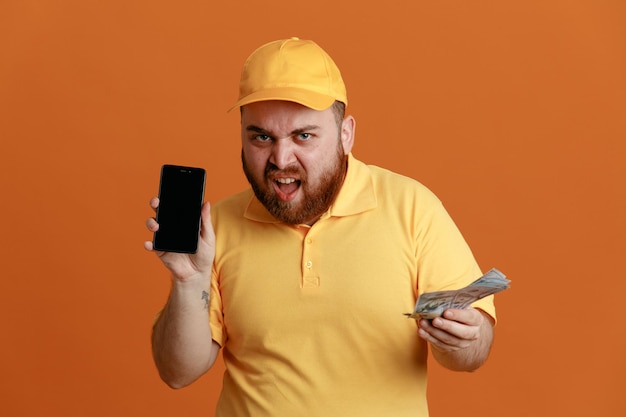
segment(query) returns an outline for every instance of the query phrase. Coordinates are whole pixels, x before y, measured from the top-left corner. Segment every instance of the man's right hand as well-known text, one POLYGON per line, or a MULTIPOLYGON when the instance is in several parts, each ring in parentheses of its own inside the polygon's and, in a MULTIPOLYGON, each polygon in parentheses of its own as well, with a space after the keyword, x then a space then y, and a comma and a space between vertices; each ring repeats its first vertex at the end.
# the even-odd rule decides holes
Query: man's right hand
MULTIPOLYGON (((144 242, 144 247, 149 251, 153 251, 171 272, 173 283, 167 303, 154 324, 152 339, 153 356, 161 377, 171 388, 180 388, 190 384, 207 371, 215 362, 220 347, 218 343, 212 340, 212 334, 209 322, 210 290, 212 266, 215 255, 215 237, 211 221, 209 203, 204 203, 201 213, 201 228, 197 253, 191 254, 155 251, 151 241, 144 242)), ((149 218, 145 223, 150 232, 158 231, 159 225, 154 218, 149 218)), ((156 211, 159 204, 159 198, 153 198, 149 205, 156 211)))
MULTIPOLYGON (((211 275, 212 265, 215 255, 215 237, 211 221, 210 208, 210 204, 206 201, 203 205, 201 215, 201 228, 197 252, 194 254, 189 254, 158 251, 154 250, 152 241, 148 241, 144 242, 145 249, 149 251, 153 251, 170 271, 174 280, 182 282, 192 280, 198 278, 210 278, 211 275)), ((146 222, 147 229, 153 233, 159 229, 159 225, 154 217, 150 217, 146 222)), ((156 213, 159 203, 159 199, 155 197, 150 200, 150 206, 156 213)))

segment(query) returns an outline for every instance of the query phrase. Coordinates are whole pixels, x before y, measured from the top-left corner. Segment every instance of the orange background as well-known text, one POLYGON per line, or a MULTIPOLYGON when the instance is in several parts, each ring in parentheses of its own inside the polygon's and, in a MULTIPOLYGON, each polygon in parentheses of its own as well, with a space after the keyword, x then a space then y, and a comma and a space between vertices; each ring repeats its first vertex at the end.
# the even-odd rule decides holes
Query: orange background
POLYGON ((483 269, 498 267, 512 279, 512 288, 497 297, 499 321, 491 360, 475 374, 454 374, 432 364, 429 392, 432 416, 617 416, 625 413, 626 335, 623 304, 626 195, 626 3, 621 0, 403 1, 189 1, 3 0, 0 4, 1 271, 0 316, 1 348, 0 416, 211 416, 221 382, 222 364, 189 388, 173 392, 160 381, 152 363, 149 342, 151 321, 167 296, 170 280, 158 261, 142 249, 142 242, 151 238, 143 223, 151 213, 146 202, 157 192, 159 167, 165 162, 204 166, 208 172, 207 198, 213 202, 247 186, 239 162, 238 114, 225 111, 235 100, 240 69, 246 56, 263 42, 291 36, 314 39, 334 57, 347 81, 350 113, 357 118, 356 157, 419 179, 442 199, 470 243, 483 269))

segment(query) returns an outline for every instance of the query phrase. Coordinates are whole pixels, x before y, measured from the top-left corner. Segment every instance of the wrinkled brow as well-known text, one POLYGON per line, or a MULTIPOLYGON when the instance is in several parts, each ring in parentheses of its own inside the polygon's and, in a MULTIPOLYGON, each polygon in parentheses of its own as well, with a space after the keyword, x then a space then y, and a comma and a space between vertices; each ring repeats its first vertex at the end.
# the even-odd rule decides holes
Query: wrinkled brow
MULTIPOLYGON (((292 136, 313 131, 319 129, 319 125, 308 125, 297 129, 294 129, 291 133, 292 136)), ((246 127, 246 131, 254 132, 260 134, 272 136, 272 133, 260 127, 253 125, 249 125, 246 127)))

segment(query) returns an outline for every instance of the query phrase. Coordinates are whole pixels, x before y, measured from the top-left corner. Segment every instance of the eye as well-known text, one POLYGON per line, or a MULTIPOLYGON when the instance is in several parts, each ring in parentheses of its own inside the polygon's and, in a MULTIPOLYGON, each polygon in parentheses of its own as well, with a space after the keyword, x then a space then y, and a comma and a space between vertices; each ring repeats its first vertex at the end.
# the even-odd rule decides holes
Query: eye
POLYGON ((267 135, 261 134, 254 136, 253 139, 259 142, 267 142, 271 140, 271 137, 267 135))
POLYGON ((312 137, 310 133, 301 133, 299 134, 298 135, 298 139, 303 140, 308 140, 312 137))

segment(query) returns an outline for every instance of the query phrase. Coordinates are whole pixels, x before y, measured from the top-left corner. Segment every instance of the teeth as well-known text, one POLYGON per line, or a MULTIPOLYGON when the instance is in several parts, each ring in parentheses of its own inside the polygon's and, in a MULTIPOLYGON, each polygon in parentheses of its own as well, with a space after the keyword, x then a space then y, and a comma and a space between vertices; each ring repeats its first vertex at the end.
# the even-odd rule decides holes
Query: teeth
POLYGON ((276 181, 283 184, 288 184, 292 183, 296 181, 296 179, 292 178, 278 178, 276 181))

